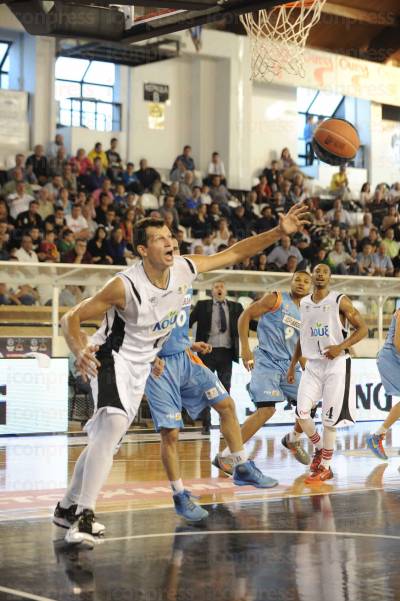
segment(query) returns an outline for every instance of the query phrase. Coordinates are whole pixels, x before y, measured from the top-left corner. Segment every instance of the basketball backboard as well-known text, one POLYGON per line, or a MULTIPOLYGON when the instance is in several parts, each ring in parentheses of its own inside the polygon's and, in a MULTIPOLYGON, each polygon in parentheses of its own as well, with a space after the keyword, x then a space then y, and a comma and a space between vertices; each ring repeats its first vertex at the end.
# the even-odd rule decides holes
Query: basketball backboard
POLYGON ((80 0, 76 1, 61 0, 54 3, 46 3, 39 0, 7 0, 6 3, 28 32, 34 35, 46 35, 58 37, 73 37, 81 39, 114 42, 129 44, 222 20, 228 20, 232 23, 239 20, 239 15, 286 3, 290 0, 140 0, 136 2, 120 0, 114 3, 99 1, 80 0), (131 6, 134 11, 128 11, 131 6), (127 18, 130 13, 132 18, 127 18))
MULTIPOLYGON (((290 0, 198 0, 138 0, 134 7, 134 23, 124 34, 124 42, 133 43, 153 37, 167 34, 227 19, 231 22, 238 21, 241 14, 260 10, 262 8, 271 8, 279 4, 287 4, 290 0)), ((125 2, 125 6, 131 3, 125 2)))

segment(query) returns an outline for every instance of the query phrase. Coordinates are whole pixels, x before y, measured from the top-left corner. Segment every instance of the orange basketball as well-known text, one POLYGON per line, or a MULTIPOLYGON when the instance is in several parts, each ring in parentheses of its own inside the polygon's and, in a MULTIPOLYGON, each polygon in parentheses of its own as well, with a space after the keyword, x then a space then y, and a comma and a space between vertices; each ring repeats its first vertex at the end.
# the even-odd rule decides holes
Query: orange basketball
POLYGON ((332 165, 338 165, 346 163, 354 158, 360 146, 360 142, 357 130, 350 122, 342 119, 331 118, 323 121, 316 129, 313 136, 312 146, 315 153, 320 160, 332 165))

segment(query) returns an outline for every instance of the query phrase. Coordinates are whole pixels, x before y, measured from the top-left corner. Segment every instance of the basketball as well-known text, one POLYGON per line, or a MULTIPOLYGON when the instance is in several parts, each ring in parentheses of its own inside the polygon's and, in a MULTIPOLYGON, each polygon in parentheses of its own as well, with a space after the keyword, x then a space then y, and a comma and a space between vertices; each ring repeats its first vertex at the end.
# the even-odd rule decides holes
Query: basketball
POLYGON ((315 153, 320 160, 332 165, 340 165, 346 163, 354 158, 359 148, 360 144, 359 136, 355 127, 349 122, 342 119, 331 118, 323 121, 316 129, 313 136, 312 146, 315 153))

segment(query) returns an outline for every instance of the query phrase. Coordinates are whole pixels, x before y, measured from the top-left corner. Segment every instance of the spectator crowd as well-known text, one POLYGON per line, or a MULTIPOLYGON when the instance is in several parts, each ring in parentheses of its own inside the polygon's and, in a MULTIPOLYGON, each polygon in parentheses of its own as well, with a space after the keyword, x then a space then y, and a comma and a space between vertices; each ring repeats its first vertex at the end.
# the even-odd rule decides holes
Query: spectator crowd
MULTIPOLYGON (((46 150, 38 144, 31 156, 16 154, 14 167, 0 173, 0 260, 82 264, 129 265, 134 259, 132 236, 135 222, 147 215, 163 218, 177 237, 182 254, 211 254, 228 247, 242 238, 276 227, 280 213, 288 211, 295 203, 304 202, 308 205, 310 224, 291 238, 285 237, 274 247, 238 265, 234 269, 293 272, 299 269, 311 268, 318 263, 327 263, 334 273, 343 275, 400 276, 400 228, 399 221, 400 183, 378 185, 374 191, 366 182, 358 195, 350 190, 345 166, 333 176, 329 192, 318 195, 311 194, 310 181, 292 159, 287 148, 282 151, 280 160, 275 160, 259 174, 258 183, 249 191, 234 191, 229 187, 223 162, 217 152, 213 153, 205 175, 198 171, 189 144, 173 162, 170 173, 164 177, 143 158, 137 167, 131 162, 124 164, 118 152, 118 139, 112 138, 109 149, 104 151, 100 142, 88 153, 81 147, 74 156, 67 156, 62 135, 57 134, 46 150)), ((1 283, 0 304, 33 304, 39 301, 36 288, 9 290, 1 283)), ((64 303, 73 304, 78 298, 70 286, 65 292, 64 303)))

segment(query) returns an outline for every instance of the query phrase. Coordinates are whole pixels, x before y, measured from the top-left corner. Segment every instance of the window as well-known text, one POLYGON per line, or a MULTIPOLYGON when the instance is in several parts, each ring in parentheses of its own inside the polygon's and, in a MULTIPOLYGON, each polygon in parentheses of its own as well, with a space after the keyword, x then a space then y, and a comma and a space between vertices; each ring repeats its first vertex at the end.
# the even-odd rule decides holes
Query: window
POLYGON ((55 69, 55 96, 59 104, 59 125, 78 127, 84 127, 101 131, 120 130, 120 105, 114 102, 115 65, 111 63, 66 57, 61 56, 57 59, 55 69))
POLYGON ((336 115, 340 108, 344 99, 343 95, 331 92, 321 91, 305 88, 297 88, 298 131, 298 164, 302 166, 306 165, 306 150, 305 129, 307 118, 312 116, 314 125, 317 123, 318 119, 332 117, 336 115))
POLYGON ((0 88, 5 89, 9 89, 9 81, 10 61, 9 52, 11 45, 11 43, 3 41, 0 41, 0 88))

